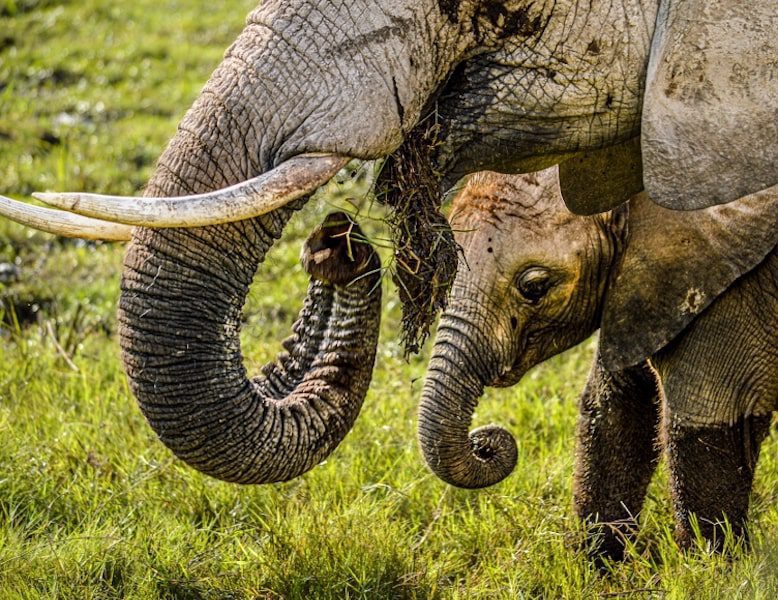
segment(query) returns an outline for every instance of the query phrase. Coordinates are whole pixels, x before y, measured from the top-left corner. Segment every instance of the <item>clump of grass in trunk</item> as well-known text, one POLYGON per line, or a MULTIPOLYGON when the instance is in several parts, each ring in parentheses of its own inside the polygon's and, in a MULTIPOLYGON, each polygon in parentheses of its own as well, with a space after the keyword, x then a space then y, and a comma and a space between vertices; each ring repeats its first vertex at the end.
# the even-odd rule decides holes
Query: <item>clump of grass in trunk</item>
POLYGON ((395 264, 393 279, 398 288, 402 306, 402 339, 406 356, 418 352, 429 335, 430 328, 438 311, 445 309, 449 293, 456 274, 458 248, 448 222, 440 211, 442 199, 439 188, 440 175, 435 172, 431 157, 440 127, 431 120, 412 131, 402 145, 384 164, 379 181, 381 192, 377 197, 390 208, 387 220, 394 244, 395 264))

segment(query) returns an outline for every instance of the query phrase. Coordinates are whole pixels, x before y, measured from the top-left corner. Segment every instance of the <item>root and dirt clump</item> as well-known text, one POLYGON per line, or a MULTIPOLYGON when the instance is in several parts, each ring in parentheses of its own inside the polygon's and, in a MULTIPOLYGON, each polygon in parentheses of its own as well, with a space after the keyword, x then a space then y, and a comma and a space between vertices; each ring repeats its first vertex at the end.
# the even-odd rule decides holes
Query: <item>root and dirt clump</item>
POLYGON ((439 128, 437 124, 423 123, 408 136, 403 144, 385 163, 380 176, 378 197, 389 209, 387 220, 394 245, 395 267, 393 279, 398 288, 402 306, 402 328, 401 337, 406 356, 417 353, 428 337, 437 313, 446 308, 449 293, 456 274, 459 250, 448 222, 440 210, 442 197, 439 186, 440 178, 431 159, 439 128))

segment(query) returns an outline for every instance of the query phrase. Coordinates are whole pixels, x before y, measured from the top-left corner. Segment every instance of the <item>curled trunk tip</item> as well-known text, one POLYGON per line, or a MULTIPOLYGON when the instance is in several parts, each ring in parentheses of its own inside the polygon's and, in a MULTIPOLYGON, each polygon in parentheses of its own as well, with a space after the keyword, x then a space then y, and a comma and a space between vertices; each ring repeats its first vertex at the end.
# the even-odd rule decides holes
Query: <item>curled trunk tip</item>
POLYGON ((483 485, 476 485, 473 487, 484 487, 495 484, 507 477, 514 469, 517 463, 518 455, 518 449, 514 437, 505 429, 494 424, 490 424, 473 430, 468 436, 471 444, 473 457, 482 463, 486 476, 482 476, 478 481, 483 481, 483 485))
POLYGON ((377 275, 380 265, 377 255, 357 224, 348 214, 338 211, 329 214, 321 225, 307 238, 301 253, 301 261, 304 268, 313 278, 330 285, 347 285, 362 277, 377 275))
POLYGON ((420 433, 421 447, 427 464, 432 471, 444 481, 457 487, 468 489, 477 489, 495 485, 512 473, 518 461, 518 448, 514 438, 506 429, 492 424, 475 429, 464 437, 464 442, 443 440, 442 436, 429 435, 421 428, 420 433))

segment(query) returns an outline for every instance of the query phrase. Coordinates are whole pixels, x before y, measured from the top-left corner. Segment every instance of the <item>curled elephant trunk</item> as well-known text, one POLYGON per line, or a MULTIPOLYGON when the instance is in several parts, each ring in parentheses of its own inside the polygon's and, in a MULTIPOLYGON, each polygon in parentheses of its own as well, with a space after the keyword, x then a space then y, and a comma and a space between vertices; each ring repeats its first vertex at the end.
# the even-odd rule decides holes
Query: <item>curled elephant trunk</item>
POLYGON ((495 425, 479 427, 468 434, 474 412, 484 387, 484 382, 491 380, 496 374, 490 372, 489 362, 473 341, 468 328, 462 329, 460 320, 448 314, 441 321, 422 396, 419 414, 419 441, 425 459, 430 469, 439 477, 448 483, 463 488, 481 488, 496 484, 511 473, 517 463, 517 446, 510 433, 495 425))
POLYGON ((305 302, 291 336, 284 343, 285 352, 263 368, 261 377, 249 379, 243 364, 239 339, 241 310, 256 269, 296 206, 292 206, 252 220, 194 230, 138 230, 126 257, 119 314, 121 346, 130 385, 146 418, 164 443, 180 458, 204 473, 234 483, 264 483, 286 481, 304 473, 328 456, 350 429, 360 409, 369 384, 375 355, 380 315, 380 263, 376 254, 360 235, 357 226, 341 213, 331 215, 309 238, 303 250, 302 262, 312 277, 305 302))

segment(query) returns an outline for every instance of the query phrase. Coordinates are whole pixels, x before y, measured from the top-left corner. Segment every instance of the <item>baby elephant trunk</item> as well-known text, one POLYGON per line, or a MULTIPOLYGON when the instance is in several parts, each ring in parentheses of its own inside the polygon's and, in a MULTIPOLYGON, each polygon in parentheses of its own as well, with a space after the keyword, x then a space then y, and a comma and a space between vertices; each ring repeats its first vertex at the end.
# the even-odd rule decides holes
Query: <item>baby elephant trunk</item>
POLYGON ((483 488, 499 482, 511 473, 517 463, 517 445, 509 432, 493 424, 477 428, 468 434, 473 415, 486 382, 491 381, 496 375, 493 371, 497 362, 488 358, 465 321, 448 313, 441 320, 423 392, 419 415, 419 441, 425 459, 430 469, 439 477, 448 483, 461 488, 483 488))

